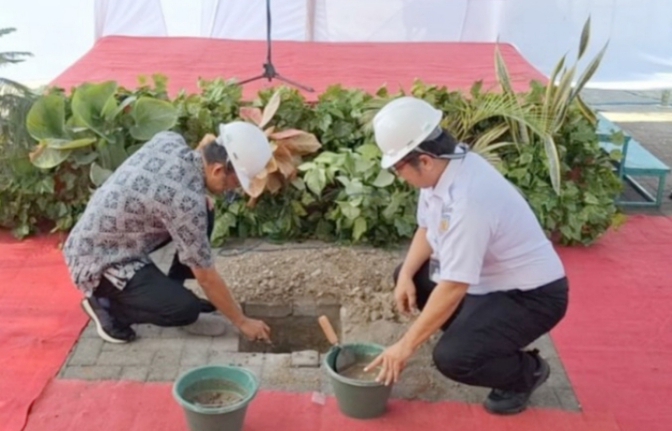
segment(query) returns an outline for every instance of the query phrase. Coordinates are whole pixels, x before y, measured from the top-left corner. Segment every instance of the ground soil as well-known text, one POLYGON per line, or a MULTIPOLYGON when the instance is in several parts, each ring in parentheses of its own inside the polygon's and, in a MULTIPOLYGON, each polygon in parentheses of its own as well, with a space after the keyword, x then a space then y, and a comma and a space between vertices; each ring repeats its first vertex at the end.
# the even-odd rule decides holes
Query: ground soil
POLYGON ((404 321, 404 317, 397 314, 393 297, 393 271, 404 257, 405 247, 401 246, 393 250, 368 247, 348 247, 316 242, 276 245, 258 241, 247 241, 243 243, 223 248, 218 254, 216 264, 219 272, 231 287, 238 302, 289 302, 299 299, 314 298, 336 299, 343 307, 351 324, 358 324, 380 320, 393 321, 404 321))

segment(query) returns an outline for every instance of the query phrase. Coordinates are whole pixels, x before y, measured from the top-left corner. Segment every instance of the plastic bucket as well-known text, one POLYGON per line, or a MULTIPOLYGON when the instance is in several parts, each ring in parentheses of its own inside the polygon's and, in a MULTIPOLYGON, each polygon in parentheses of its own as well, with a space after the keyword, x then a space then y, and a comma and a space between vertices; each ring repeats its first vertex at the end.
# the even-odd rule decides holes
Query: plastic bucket
MULTIPOLYGON (((335 370, 335 361, 340 348, 332 347, 325 356, 324 365, 332 386, 340 412, 349 417, 359 419, 369 419, 379 417, 387 411, 387 404, 392 388, 392 384, 388 386, 375 381, 357 380, 338 374, 335 370)), ((375 344, 363 343, 342 344, 352 351, 358 361, 367 358, 375 357, 383 351, 385 347, 375 344)))
POLYGON ((259 386, 258 378, 250 371, 244 368, 232 366, 209 365, 192 369, 179 376, 173 386, 173 395, 176 401, 182 406, 190 431, 238 431, 242 430, 248 405, 257 394, 259 386), (211 391, 222 392, 232 394, 238 399, 233 403, 217 406, 210 406, 197 403, 193 400, 193 396, 199 393, 203 393, 211 391))

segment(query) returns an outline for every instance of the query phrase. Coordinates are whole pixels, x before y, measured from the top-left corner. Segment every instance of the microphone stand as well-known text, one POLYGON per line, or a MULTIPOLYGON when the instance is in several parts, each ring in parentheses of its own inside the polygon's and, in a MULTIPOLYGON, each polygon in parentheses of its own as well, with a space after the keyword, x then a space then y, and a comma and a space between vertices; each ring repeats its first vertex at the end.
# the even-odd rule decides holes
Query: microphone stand
POLYGON ((269 82, 274 78, 309 92, 314 92, 314 89, 293 81, 278 74, 271 60, 271 21, 270 0, 266 0, 267 24, 267 57, 266 61, 263 65, 264 72, 261 74, 240 82, 240 85, 264 78, 267 78, 269 82))

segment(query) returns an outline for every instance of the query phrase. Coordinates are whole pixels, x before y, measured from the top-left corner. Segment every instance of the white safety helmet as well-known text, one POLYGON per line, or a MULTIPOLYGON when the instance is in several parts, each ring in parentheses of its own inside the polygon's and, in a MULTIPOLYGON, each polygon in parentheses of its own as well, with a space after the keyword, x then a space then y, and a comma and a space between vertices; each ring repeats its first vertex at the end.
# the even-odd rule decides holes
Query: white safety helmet
POLYGON ((220 124, 217 142, 225 148, 240 183, 245 192, 250 194, 249 186, 252 179, 262 172, 272 157, 272 152, 269 141, 266 136, 260 128, 250 123, 240 121, 236 121, 225 124, 220 124))
POLYGON ((418 146, 434 131, 439 127, 442 117, 442 112, 423 100, 413 97, 400 97, 388 103, 374 116, 373 123, 375 141, 383 154, 381 165, 385 170, 394 165, 418 146))

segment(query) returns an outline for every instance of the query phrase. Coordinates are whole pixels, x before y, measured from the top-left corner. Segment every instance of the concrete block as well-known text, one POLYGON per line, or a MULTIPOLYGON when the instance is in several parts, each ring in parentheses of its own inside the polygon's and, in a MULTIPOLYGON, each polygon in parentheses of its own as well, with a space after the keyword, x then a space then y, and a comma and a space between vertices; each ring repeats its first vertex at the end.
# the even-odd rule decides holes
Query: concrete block
POLYGON ((181 366, 177 365, 168 365, 154 366, 150 368, 147 377, 147 381, 161 382, 174 381, 177 376, 178 371, 181 366))
POLYGON ((243 309, 246 315, 250 317, 260 318, 269 317, 286 317, 291 315, 293 309, 292 304, 284 303, 243 303, 243 309))
POLYGON ((97 361, 104 342, 101 338, 81 338, 75 347, 68 361, 68 365, 95 365, 97 361))
POLYGON ((156 338, 160 337, 161 331, 162 333, 162 328, 158 326, 149 324, 141 324, 139 325, 134 325, 134 329, 139 339, 156 338))
POLYGON ((573 390, 568 388, 555 388, 553 389, 560 404, 560 408, 571 411, 581 411, 581 406, 573 390))
POLYGON ((242 353, 223 351, 219 351, 213 348, 213 349, 207 363, 211 364, 232 365, 246 367, 250 366, 255 367, 263 367, 265 362, 266 356, 262 354, 250 353, 242 353))
POLYGON ((322 387, 321 374, 319 369, 315 368, 309 369, 305 368, 301 369, 291 368, 280 371, 273 372, 266 367, 264 368, 261 380, 261 388, 269 390, 280 390, 292 392, 307 392, 320 391, 322 387))
POLYGON ((99 335, 97 334, 96 327, 94 322, 90 320, 88 324, 85 328, 80 337, 81 338, 96 338, 100 339, 99 335))
POLYGON ((119 378, 122 380, 141 381, 146 381, 149 371, 149 367, 145 366, 128 366, 122 368, 121 373, 119 378))
POLYGON ((162 327, 161 330, 159 337, 162 338, 184 338, 190 336, 185 331, 178 327, 162 327))
POLYGON ((306 351, 293 352, 291 355, 291 367, 296 368, 312 368, 319 367, 319 360, 320 356, 318 352, 314 350, 304 350, 306 351))
POLYGON ((183 340, 170 340, 170 344, 167 345, 160 349, 156 351, 152 363, 152 367, 162 366, 167 365, 178 366, 180 363, 184 345, 183 340))
POLYGON ((116 365, 120 366, 141 365, 149 366, 153 359, 155 352, 154 350, 132 350, 102 351, 98 359, 98 365, 116 365))
POLYGON ((295 316, 309 316, 317 318, 318 317, 318 308, 317 301, 312 298, 302 298, 296 300, 293 306, 292 314, 295 316))
POLYGON ((64 379, 94 380, 114 380, 118 379, 121 372, 122 367, 118 366, 92 365, 94 366, 73 366, 67 367, 63 375, 64 379))
POLYGON ((209 337, 191 337, 184 340, 180 362, 181 365, 197 366, 207 364, 213 339, 209 337))

